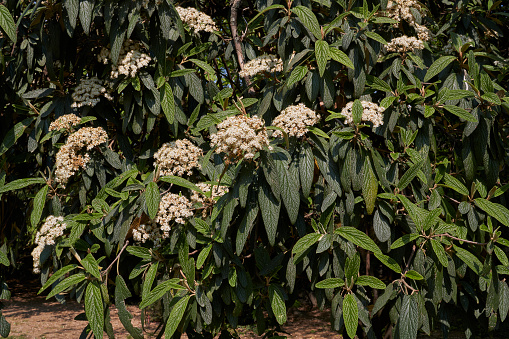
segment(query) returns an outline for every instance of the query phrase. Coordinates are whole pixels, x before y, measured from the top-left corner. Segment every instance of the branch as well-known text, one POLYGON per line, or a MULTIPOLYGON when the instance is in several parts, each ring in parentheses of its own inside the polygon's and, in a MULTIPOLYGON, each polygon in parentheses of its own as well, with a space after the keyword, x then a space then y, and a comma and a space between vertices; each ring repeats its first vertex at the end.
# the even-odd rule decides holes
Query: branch
POLYGON ((112 267, 115 263, 120 257, 120 256, 127 246, 128 246, 129 242, 128 240, 127 240, 122 248, 114 260, 108 267, 105 271, 102 272, 102 275, 106 275, 108 274, 112 267))
MULTIPOLYGON (((232 36, 235 49, 240 69, 243 70, 244 68, 244 59, 242 51, 241 42, 243 37, 239 37, 237 29, 238 29, 238 23, 237 21, 238 13, 242 0, 233 0, 231 7, 231 12, 230 23, 232 36)), ((248 95, 254 95, 254 90, 251 86, 251 82, 248 76, 243 77, 245 83, 248 88, 248 95)))
POLYGON ((444 236, 455 240, 460 241, 471 244, 483 246, 485 246, 489 243, 483 243, 467 240, 455 237, 449 234, 445 233, 441 234, 438 234, 431 237, 432 238, 444 236))

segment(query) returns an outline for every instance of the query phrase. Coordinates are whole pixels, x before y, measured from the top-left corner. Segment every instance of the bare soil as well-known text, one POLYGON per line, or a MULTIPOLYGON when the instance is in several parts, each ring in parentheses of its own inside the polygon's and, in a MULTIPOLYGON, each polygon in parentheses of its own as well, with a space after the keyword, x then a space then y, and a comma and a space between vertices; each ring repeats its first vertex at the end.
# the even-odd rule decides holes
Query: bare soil
MULTIPOLYGON (((9 286, 12 293, 11 300, 4 302, 5 307, 2 311, 11 326, 10 338, 35 338, 39 339, 44 338, 48 339, 57 338, 78 338, 87 324, 86 321, 73 320, 76 316, 84 312, 84 305, 68 300, 65 304, 61 304, 53 298, 46 300, 44 296, 37 295, 38 284, 32 282, 28 283, 10 282, 9 286)), ((288 321, 280 335, 290 338, 305 338, 309 339, 328 338, 342 338, 337 333, 330 330, 329 319, 330 315, 329 311, 321 311, 308 305, 304 305, 290 310, 288 316, 288 321)), ((124 329, 118 317, 116 308, 112 306, 110 310, 112 323, 116 338, 129 338, 128 334, 124 329)), ((127 305, 128 309, 134 317, 132 321, 134 326, 141 327, 141 313, 138 307, 127 305)), ((248 328, 242 328, 237 331, 243 339, 261 338, 248 328)), ((149 331, 144 334, 149 337, 160 323, 150 322, 144 326, 149 331)))

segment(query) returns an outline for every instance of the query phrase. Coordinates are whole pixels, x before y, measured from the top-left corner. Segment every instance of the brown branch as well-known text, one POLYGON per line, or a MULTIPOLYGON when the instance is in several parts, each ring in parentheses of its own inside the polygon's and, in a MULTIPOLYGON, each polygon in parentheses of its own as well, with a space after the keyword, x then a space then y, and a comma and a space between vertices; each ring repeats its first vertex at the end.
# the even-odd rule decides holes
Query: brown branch
MULTIPOLYGON (((241 42, 245 35, 244 33, 242 37, 239 37, 238 32, 238 22, 237 20, 238 16, 238 12, 240 8, 241 2, 243 0, 233 0, 231 7, 231 15, 230 20, 231 32, 236 53, 240 69, 243 70, 244 68, 244 55, 243 57, 241 42)), ((248 76, 243 77, 245 83, 248 88, 248 94, 253 96, 254 90, 251 86, 251 82, 248 76)))
POLYGON ((444 234, 440 234, 429 237, 432 238, 444 236, 455 240, 460 241, 471 244, 483 246, 485 246, 489 243, 483 243, 467 240, 455 237, 449 234, 445 233, 444 234))
POLYGON ((120 257, 120 256, 127 246, 128 246, 129 242, 128 240, 127 240, 122 248, 114 260, 108 267, 105 271, 102 272, 102 275, 106 275, 108 274, 112 267, 115 263, 120 257))

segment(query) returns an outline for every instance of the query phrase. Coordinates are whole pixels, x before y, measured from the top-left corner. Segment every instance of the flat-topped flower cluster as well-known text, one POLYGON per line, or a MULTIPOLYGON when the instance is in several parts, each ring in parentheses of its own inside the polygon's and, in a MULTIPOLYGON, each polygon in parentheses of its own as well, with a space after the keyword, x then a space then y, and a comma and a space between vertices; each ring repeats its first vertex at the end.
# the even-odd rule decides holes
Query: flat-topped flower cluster
POLYGON ((159 246, 160 242, 170 237, 170 230, 173 223, 185 224, 187 219, 193 216, 192 204, 185 196, 181 196, 173 193, 167 193, 161 197, 159 208, 156 218, 148 223, 140 225, 138 228, 133 230, 133 239, 137 242, 145 243, 147 241, 153 241, 155 246, 159 246))
POLYGON ((183 23, 188 25, 189 27, 193 29, 195 33, 202 31, 209 32, 211 33, 218 30, 218 29, 211 17, 204 13, 199 11, 194 8, 190 7, 189 8, 175 7, 183 23))
POLYGON ((113 99, 106 88, 103 84, 102 80, 94 76, 88 79, 82 79, 79 84, 75 89, 72 95, 73 101, 71 107, 78 108, 85 106, 89 106, 93 107, 100 102, 100 97, 102 96, 109 100, 113 99))
POLYGON ((64 218, 60 216, 56 217, 52 215, 49 215, 39 231, 36 233, 35 242, 37 245, 31 254, 33 258, 33 272, 37 274, 40 273, 40 256, 44 249, 46 245, 54 245, 57 238, 63 235, 67 225, 63 222, 64 218))
POLYGON ((424 45, 423 41, 414 37, 409 37, 403 34, 403 36, 392 39, 385 47, 388 52, 404 52, 411 51, 420 50, 424 49, 424 45))
MULTIPOLYGON (((273 125, 282 129, 290 136, 303 137, 307 132, 307 126, 311 126, 318 122, 320 118, 315 112, 307 107, 302 103, 286 107, 273 121, 273 125)), ((282 136, 282 131, 276 130, 273 134, 274 137, 282 136)))
MULTIPOLYGON (((117 78, 121 75, 125 75, 127 77, 135 77, 139 70, 149 64, 152 59, 149 55, 143 52, 142 44, 136 41, 130 40, 125 40, 121 48, 117 65, 112 65, 112 69, 110 75, 113 78, 117 78)), ((104 64, 109 64, 111 57, 111 52, 107 47, 103 47, 98 56, 98 60, 104 64)))
POLYGON ((81 168, 85 168, 90 160, 90 156, 88 152, 97 146, 107 141, 107 133, 100 127, 95 128, 91 127, 83 127, 76 132, 70 135, 65 143, 56 154, 56 163, 55 180, 63 186, 68 182, 69 178, 81 168))
MULTIPOLYGON (((366 101, 360 101, 363 107, 363 111, 361 121, 369 121, 373 123, 373 127, 378 127, 383 125, 383 113, 386 109, 372 102, 366 101)), ((351 125, 353 122, 352 112, 353 102, 350 102, 342 109, 341 114, 346 117, 345 122, 351 125)))
POLYGON ((72 127, 77 125, 81 122, 81 118, 74 114, 67 114, 60 117, 56 120, 52 122, 51 123, 49 127, 49 131, 59 130, 64 129, 68 130, 72 127))
POLYGON ((194 168, 201 169, 201 166, 199 162, 199 157, 203 156, 202 150, 194 145, 187 139, 182 139, 172 142, 164 143, 158 151, 154 155, 155 162, 154 163, 159 169, 160 175, 164 176, 169 175, 174 175, 183 176, 184 174, 191 175, 194 168))
POLYGON ((211 135, 211 145, 216 148, 215 153, 226 153, 225 159, 236 160, 243 158, 250 159, 254 158, 255 154, 265 146, 269 146, 269 141, 266 129, 263 120, 255 116, 251 117, 242 114, 235 116, 229 117, 217 125, 218 132, 211 135))
POLYGON ((251 60, 245 64, 243 69, 238 73, 242 77, 251 77, 259 73, 264 72, 270 73, 279 72, 283 71, 283 64, 282 60, 272 55, 264 55, 251 60))

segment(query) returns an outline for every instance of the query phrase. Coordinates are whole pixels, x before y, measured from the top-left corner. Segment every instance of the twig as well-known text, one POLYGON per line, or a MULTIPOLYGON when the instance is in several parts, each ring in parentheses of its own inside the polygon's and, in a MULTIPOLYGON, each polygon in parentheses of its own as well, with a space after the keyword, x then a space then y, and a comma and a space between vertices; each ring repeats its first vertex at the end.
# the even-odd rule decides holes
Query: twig
POLYGON ((489 243, 483 243, 467 240, 455 237, 449 234, 445 233, 441 234, 439 234, 431 236, 430 238, 432 238, 444 236, 455 240, 460 241, 471 244, 482 246, 485 246, 489 243))
POLYGON ((107 275, 111 269, 112 267, 117 261, 120 257, 120 256, 127 246, 128 246, 129 242, 127 239, 124 245, 116 257, 113 261, 108 267, 105 271, 102 272, 102 275, 107 275))

